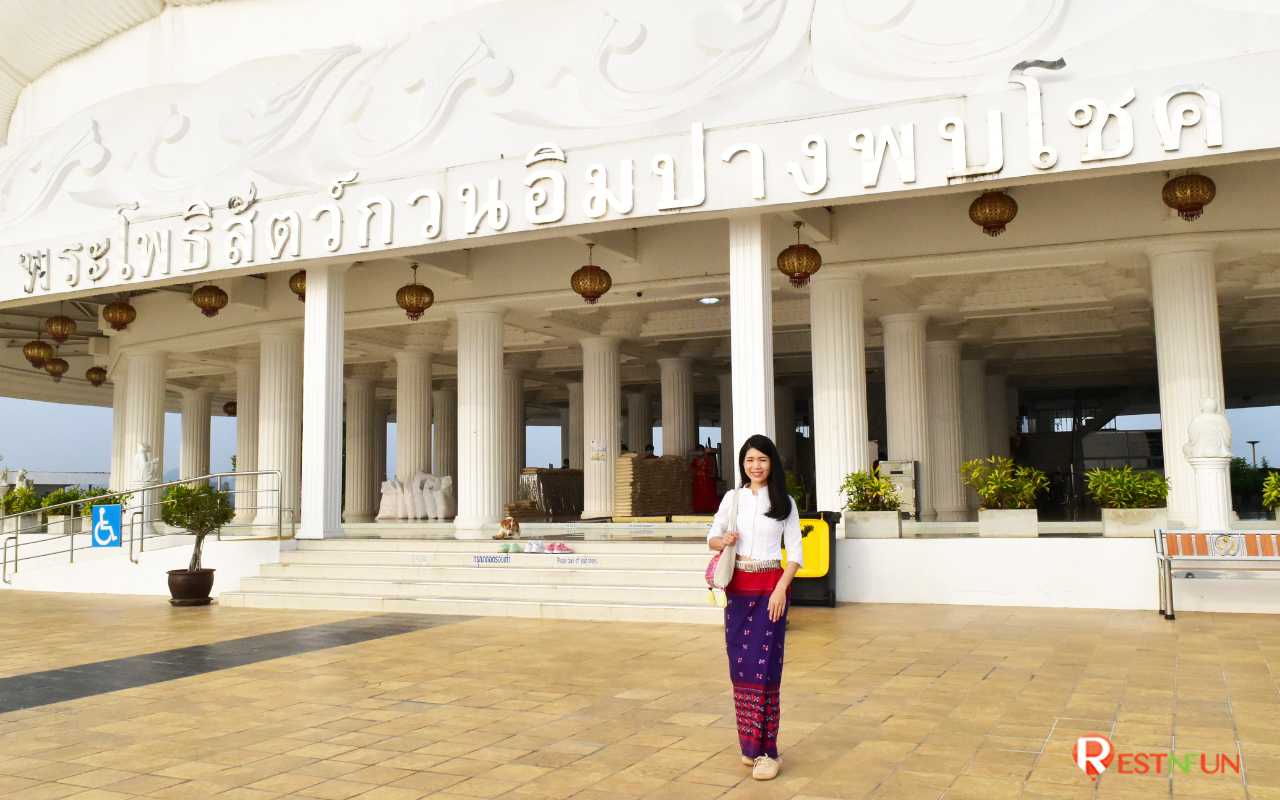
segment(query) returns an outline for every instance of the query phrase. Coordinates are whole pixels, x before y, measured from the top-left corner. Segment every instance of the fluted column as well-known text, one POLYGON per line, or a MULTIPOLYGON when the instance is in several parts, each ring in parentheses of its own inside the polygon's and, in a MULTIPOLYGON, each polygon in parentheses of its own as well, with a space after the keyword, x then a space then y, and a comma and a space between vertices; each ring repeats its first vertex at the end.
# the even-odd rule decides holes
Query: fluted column
POLYGON ((523 374, 520 369, 508 368, 503 371, 502 407, 503 423, 502 459, 504 478, 504 505, 515 501, 518 497, 519 475, 525 464, 525 430, 523 374))
POLYGON ((568 462, 570 449, 569 422, 569 410, 567 406, 559 409, 560 443, 560 460, 556 465, 557 468, 564 466, 568 466, 568 462))
POLYGON ((434 420, 433 427, 432 474, 441 477, 447 476, 457 478, 457 392, 449 386, 434 391, 432 409, 434 420))
POLYGON ((379 482, 375 472, 376 456, 375 389, 373 375, 359 374, 346 379, 345 406, 345 471, 343 520, 348 523, 372 521, 377 511, 379 482))
POLYGON ((1189 426, 1205 398, 1215 400, 1225 410, 1214 255, 1212 247, 1201 244, 1174 243, 1157 246, 1148 251, 1151 272, 1162 435, 1165 469, 1170 485, 1168 500, 1169 517, 1172 524, 1195 525, 1197 516, 1194 470, 1182 451, 1189 426))
POLYGON ((112 435, 112 455, 109 488, 115 491, 122 491, 128 488, 130 479, 129 472, 129 458, 126 449, 126 432, 125 427, 127 396, 127 381, 125 367, 126 359, 120 359, 111 376, 112 382, 112 408, 113 412, 112 435))
MULTIPOLYGON (((259 366, 256 358, 243 358, 236 363, 236 472, 251 472, 258 470, 259 422, 259 366)), ((256 513, 257 489, 258 483, 255 475, 236 478, 236 502, 237 510, 236 521, 240 523, 252 523, 256 513)))
POLYGON ((459 456, 457 486, 458 496, 457 535, 461 538, 473 536, 484 525, 498 522, 503 514, 504 470, 499 454, 504 432, 501 393, 503 377, 503 342, 505 309, 481 308, 461 311, 458 316, 458 452, 459 456))
POLYGON ((209 390, 202 388, 182 389, 181 421, 180 477, 185 479, 209 474, 210 458, 210 411, 209 390))
POLYGON ((963 447, 960 374, 961 345, 957 340, 944 341, 928 341, 927 346, 927 382, 928 390, 930 477, 936 514, 939 521, 958 521, 968 518, 968 505, 965 494, 965 488, 959 470, 962 460, 963 447))
POLYGON ((687 458, 696 443, 691 359, 682 357, 660 358, 662 421, 662 454, 678 456, 687 458))
POLYGON ((141 487, 163 480, 164 468, 164 426, 167 356, 165 352, 126 353, 126 396, 128 401, 125 407, 124 422, 125 437, 123 454, 129 487, 134 490, 131 504, 144 510, 144 524, 150 525, 158 516, 155 505, 160 498, 151 496, 158 491, 140 492, 141 487), (155 460, 154 475, 149 475, 140 469, 139 457, 143 447, 150 458, 155 460))
POLYGON ((348 264, 330 264, 308 269, 304 331, 303 458, 301 472, 302 511, 297 537, 316 539, 342 535, 343 472, 343 403, 345 336, 345 289, 348 264))
POLYGON ((721 432, 721 478, 730 486, 736 485, 735 475, 737 471, 737 451, 734 446, 733 421, 733 391, 732 374, 728 372, 718 374, 721 432))
POLYGON ((432 354, 422 346, 413 346, 396 353, 396 419, 397 431, 396 454, 396 479, 407 484, 419 473, 430 473, 432 466, 432 354))
POLYGON ((887 448, 889 460, 912 460, 917 462, 916 478, 918 487, 919 505, 917 511, 921 519, 932 517, 933 507, 930 481, 927 474, 930 461, 925 349, 926 333, 926 317, 918 312, 882 316, 885 367, 887 448))
POLYGON ((618 420, 621 413, 621 391, 619 369, 619 339, 612 337, 591 337, 583 340, 583 401, 584 415, 583 434, 590 454, 584 465, 584 519, 611 517, 613 513, 615 460, 619 452, 618 420))
POLYGON ((776 257, 769 240, 767 220, 762 216, 732 217, 729 222, 730 322, 734 423, 734 453, 750 435, 763 434, 773 439, 775 431, 774 407, 773 340, 771 280, 776 257))
MULTIPOLYGON (((961 405, 962 427, 962 461, 989 456, 988 445, 985 361, 980 359, 968 359, 960 362, 961 405)), ((979 506, 979 499, 973 488, 965 488, 966 504, 970 510, 976 510, 979 506)))
POLYGON ((796 466, 795 392, 793 388, 785 384, 775 385, 775 441, 785 468, 789 471, 794 471, 796 466))
POLYGON ((625 392, 627 413, 627 428, 626 443, 631 452, 643 454, 651 438, 652 424, 650 417, 650 403, 648 394, 642 390, 625 392))
MULTIPOLYGON (((380 496, 381 483, 388 479, 387 460, 387 429, 392 405, 390 401, 378 399, 375 404, 374 425, 375 466, 374 470, 380 496)), ((456 440, 456 431, 454 435, 456 440)))
POLYGON ((258 461, 260 471, 274 471, 279 473, 279 478, 264 475, 259 477, 256 524, 275 526, 277 519, 277 510, 282 508, 284 527, 288 530, 292 520, 298 520, 301 481, 302 435, 302 360, 303 340, 301 332, 294 330, 264 330, 261 335, 261 348, 259 364, 259 428, 258 461))
POLYGON ((986 378, 986 384, 984 397, 986 408, 987 454, 991 455, 1010 456, 1010 438, 1013 432, 1013 409, 1009 408, 1007 394, 1007 377, 1002 374, 988 374, 986 378))
POLYGON ((583 384, 579 382, 570 382, 567 387, 569 396, 568 415, 568 452, 566 456, 570 462, 570 467, 574 469, 583 469, 585 452, 584 429, 583 384))
POLYGON ((839 490, 847 473, 869 470, 867 447, 869 435, 864 322, 863 281, 860 275, 836 272, 828 275, 824 271, 814 277, 810 291, 812 372, 813 376, 813 436, 817 506, 819 511, 837 511, 845 506, 839 490))

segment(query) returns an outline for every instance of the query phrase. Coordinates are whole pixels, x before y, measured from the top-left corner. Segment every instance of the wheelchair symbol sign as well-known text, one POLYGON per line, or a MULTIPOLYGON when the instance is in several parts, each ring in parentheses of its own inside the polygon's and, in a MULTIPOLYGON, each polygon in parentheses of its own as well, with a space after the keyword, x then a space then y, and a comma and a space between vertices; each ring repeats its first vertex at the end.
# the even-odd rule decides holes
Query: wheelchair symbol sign
POLYGON ((118 504, 107 505, 96 505, 91 508, 92 532, 92 547, 122 547, 122 507, 118 504))

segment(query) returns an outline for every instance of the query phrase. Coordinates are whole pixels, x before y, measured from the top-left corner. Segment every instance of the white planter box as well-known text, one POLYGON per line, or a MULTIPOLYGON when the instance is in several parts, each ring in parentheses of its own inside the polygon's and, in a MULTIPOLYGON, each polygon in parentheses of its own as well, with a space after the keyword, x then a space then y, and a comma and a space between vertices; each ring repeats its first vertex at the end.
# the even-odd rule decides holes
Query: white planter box
POLYGON ((83 518, 79 516, 57 515, 50 515, 48 518, 47 530, 50 535, 62 535, 70 533, 78 533, 82 531, 83 525, 83 518))
POLYGON ((845 511, 843 518, 844 537, 848 539, 896 538, 901 537, 901 516, 899 511, 845 511))
POLYGON ((1168 527, 1168 515, 1167 508, 1129 509, 1119 509, 1103 508, 1102 515, 1103 535, 1107 537, 1151 538, 1155 530, 1168 527))
POLYGON ((1038 537, 1038 512, 1034 509, 1008 509, 996 510, 980 509, 978 516, 979 536, 986 537, 1022 538, 1038 537))
POLYGON ((40 519, 39 512, 31 512, 3 520, 3 534, 14 534, 20 531, 25 535, 44 533, 39 523, 40 519))

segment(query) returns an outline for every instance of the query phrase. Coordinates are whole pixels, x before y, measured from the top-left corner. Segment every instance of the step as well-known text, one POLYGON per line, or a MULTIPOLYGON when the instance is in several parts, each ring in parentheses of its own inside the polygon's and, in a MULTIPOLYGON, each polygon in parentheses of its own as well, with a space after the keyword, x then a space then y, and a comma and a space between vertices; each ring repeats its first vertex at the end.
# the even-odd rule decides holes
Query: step
POLYGON ((408 597, 496 600, 524 600, 540 602, 568 602, 669 605, 695 605, 707 602, 708 589, 692 584, 682 587, 591 585, 477 582, 446 583, 322 577, 246 577, 241 580, 241 591, 250 592, 323 594, 327 593, 408 597))
POLYGON ((301 564, 422 565, 448 567, 532 567, 539 568, 584 567, 600 570, 643 570, 704 571, 710 557, 708 552, 686 553, 624 553, 572 554, 526 553, 504 554, 491 551, 460 551, 329 550, 308 548, 280 552, 281 564, 301 564))
MULTIPOLYGON (((296 549, 310 551, 340 551, 429 552, 498 553, 504 542, 491 540, 368 538, 347 536, 337 538, 296 540, 296 549)), ((611 542, 589 541, 570 541, 565 543, 572 548, 575 554, 710 554, 704 541, 623 541, 611 542)), ((527 538, 516 542, 525 546, 531 540, 527 538)), ((536 539, 532 541, 552 541, 536 539)))
POLYGON ((219 604, 233 607, 354 611, 378 613, 413 613, 470 616, 506 616, 510 617, 594 621, 667 622, 698 624, 722 624, 723 610, 708 604, 697 606, 651 605, 621 605, 493 600, 391 598, 374 595, 304 594, 241 591, 222 593, 219 598, 219 604))
POLYGON ((582 569, 571 567, 542 568, 538 567, 453 567, 416 564, 371 564, 363 565, 342 563, 320 564, 291 562, 262 564, 260 577, 287 578, 318 578, 458 583, 473 582, 533 584, 597 585, 671 587, 702 586, 704 570, 618 570, 582 569))

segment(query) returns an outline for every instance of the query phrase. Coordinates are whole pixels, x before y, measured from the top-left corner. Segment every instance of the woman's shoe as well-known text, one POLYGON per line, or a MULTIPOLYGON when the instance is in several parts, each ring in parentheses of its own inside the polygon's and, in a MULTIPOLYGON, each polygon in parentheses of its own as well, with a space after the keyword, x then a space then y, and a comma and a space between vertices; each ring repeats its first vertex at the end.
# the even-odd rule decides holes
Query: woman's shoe
POLYGON ((756 764, 755 759, 745 755, 741 755, 741 760, 743 765, 752 767, 756 764))
POLYGON ((773 780, 778 774, 780 767, 780 761, 766 756, 761 756, 755 759, 752 775, 753 779, 761 781, 773 780))

